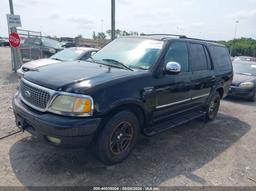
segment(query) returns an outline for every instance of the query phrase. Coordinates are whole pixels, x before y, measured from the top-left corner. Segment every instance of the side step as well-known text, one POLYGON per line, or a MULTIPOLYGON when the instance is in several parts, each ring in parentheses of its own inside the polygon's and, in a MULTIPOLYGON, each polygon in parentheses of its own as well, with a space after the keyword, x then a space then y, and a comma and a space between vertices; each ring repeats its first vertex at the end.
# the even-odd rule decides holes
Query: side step
POLYGON ((154 135, 162 132, 172 128, 189 122, 195 119, 197 119, 204 116, 205 114, 205 112, 199 111, 192 111, 181 114, 175 115, 170 118, 168 118, 164 120, 161 121, 163 122, 159 122, 152 126, 152 127, 145 129, 144 133, 148 136, 152 136, 154 135))

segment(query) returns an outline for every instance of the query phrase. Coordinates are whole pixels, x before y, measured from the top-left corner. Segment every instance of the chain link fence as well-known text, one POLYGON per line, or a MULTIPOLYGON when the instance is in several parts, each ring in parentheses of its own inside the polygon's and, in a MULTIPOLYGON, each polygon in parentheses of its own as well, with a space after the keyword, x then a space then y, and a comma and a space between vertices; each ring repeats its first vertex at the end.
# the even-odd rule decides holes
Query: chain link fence
POLYGON ((21 44, 20 48, 22 60, 23 63, 26 62, 33 60, 42 58, 43 57, 42 40, 42 33, 40 32, 28 30, 20 29, 17 30, 17 31, 20 36, 21 40, 21 44))

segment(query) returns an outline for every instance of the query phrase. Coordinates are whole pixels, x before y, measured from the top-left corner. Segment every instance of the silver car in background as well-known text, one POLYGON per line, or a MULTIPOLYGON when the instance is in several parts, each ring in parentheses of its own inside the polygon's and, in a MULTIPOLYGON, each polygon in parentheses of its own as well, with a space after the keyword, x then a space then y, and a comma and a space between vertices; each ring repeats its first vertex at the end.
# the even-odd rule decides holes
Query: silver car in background
POLYGON ((19 77, 21 77, 25 74, 23 73, 30 71, 35 70, 39 67, 60 62, 65 62, 79 60, 86 60, 91 57, 91 55, 97 52, 99 50, 94 48, 80 47, 70 47, 72 48, 67 48, 55 54, 48 58, 40 59, 28 62, 22 65, 20 69, 18 69, 17 73, 19 77))

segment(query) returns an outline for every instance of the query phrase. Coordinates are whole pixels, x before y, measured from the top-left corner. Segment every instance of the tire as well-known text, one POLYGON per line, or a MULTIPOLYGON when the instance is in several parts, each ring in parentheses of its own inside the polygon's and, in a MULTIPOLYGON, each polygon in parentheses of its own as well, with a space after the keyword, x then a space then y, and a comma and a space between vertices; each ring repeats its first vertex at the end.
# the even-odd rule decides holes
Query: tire
POLYGON ((96 153, 98 157, 104 164, 111 165, 119 163, 126 159, 129 155, 132 150, 135 146, 139 135, 139 123, 137 118, 132 112, 128 111, 120 111, 109 119, 107 123, 105 124, 96 141, 96 153))
POLYGON ((220 103, 221 97, 219 93, 217 92, 215 92, 211 97, 209 103, 207 104, 206 111, 205 121, 207 122, 209 121, 213 121, 216 117, 219 110, 220 103))

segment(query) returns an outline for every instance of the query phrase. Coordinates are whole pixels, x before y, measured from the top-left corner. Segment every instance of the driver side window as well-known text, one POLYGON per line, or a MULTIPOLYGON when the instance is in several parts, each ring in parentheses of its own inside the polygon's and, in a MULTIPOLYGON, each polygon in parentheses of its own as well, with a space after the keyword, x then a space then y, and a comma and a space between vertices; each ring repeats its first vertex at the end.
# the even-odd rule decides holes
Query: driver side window
POLYGON ((188 51, 187 46, 185 42, 174 42, 172 43, 171 43, 167 52, 164 58, 164 63, 167 64, 169 62, 176 62, 180 64, 181 66, 181 72, 188 72, 188 51))

